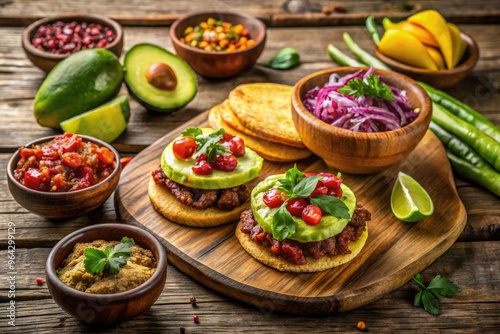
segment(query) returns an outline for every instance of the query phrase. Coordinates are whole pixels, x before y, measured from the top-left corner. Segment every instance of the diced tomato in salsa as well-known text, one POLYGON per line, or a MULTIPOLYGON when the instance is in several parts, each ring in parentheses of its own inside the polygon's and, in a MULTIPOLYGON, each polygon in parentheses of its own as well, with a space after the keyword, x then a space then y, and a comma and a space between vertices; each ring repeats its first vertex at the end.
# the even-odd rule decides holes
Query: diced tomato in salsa
POLYGON ((51 141, 30 147, 20 147, 20 158, 13 176, 21 183, 31 189, 53 192, 63 192, 84 189, 100 182, 109 176, 116 167, 115 154, 106 147, 101 147, 91 142, 86 142, 77 134, 65 133, 56 137, 51 141))

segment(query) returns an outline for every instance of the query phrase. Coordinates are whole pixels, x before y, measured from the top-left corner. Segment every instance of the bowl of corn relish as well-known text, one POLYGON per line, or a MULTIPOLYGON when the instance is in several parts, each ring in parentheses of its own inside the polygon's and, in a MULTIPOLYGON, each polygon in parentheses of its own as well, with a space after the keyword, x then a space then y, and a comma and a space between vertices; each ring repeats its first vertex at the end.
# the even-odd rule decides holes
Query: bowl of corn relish
POLYGON ((196 12, 185 15, 173 23, 170 30, 170 37, 177 54, 187 62, 198 75, 210 78, 227 78, 237 76, 255 65, 265 46, 266 36, 266 28, 262 21, 254 17, 245 14, 229 12, 196 12))

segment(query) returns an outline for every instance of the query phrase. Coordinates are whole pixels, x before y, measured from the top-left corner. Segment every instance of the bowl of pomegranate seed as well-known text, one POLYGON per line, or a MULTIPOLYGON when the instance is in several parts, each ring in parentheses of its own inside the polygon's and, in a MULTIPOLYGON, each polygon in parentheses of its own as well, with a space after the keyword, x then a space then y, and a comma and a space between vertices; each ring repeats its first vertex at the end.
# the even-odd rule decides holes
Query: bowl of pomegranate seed
POLYGON ((44 18, 34 22, 25 29, 22 36, 22 46, 29 60, 36 66, 46 72, 48 72, 58 63, 70 55, 80 50, 95 48, 102 48, 107 49, 120 57, 123 47, 123 29, 119 23, 107 17, 98 15, 74 14, 72 15, 61 15, 44 18))

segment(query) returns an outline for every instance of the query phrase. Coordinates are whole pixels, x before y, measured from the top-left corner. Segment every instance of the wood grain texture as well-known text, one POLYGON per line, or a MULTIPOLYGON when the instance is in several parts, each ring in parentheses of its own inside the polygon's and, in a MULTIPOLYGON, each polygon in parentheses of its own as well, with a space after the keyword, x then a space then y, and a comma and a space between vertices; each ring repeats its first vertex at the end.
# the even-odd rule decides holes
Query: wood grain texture
POLYGON ((333 3, 317 0, 302 1, 302 5, 296 0, 268 0, 250 1, 204 0, 186 1, 130 0, 126 1, 114 0, 103 2, 97 0, 65 2, 63 7, 59 0, 44 0, 42 6, 38 0, 10 0, 4 1, 0 15, 0 25, 18 25, 27 24, 39 18, 62 13, 79 12, 106 15, 125 25, 170 25, 176 19, 188 12, 195 10, 211 10, 215 8, 224 11, 230 10, 244 12, 258 17, 271 26, 305 26, 363 24, 365 19, 368 15, 374 15, 378 18, 389 16, 396 20, 401 20, 414 13, 429 8, 438 9, 449 21, 457 23, 497 23, 500 16, 500 5, 494 1, 481 1, 480 3, 463 0, 453 1, 426 0, 404 1, 387 1, 381 0, 365 1, 337 1, 333 3), (332 9, 330 14, 326 15, 321 12, 325 6, 332 9))
MULTIPOLYGON (((272 332, 281 333, 286 329, 286 333, 360 333, 355 327, 358 320, 363 320, 371 333, 436 333, 440 332, 455 333, 494 333, 499 324, 500 298, 498 281, 499 275, 497 264, 500 260, 500 242, 458 242, 421 273, 426 284, 433 276, 440 274, 448 278, 460 286, 462 292, 450 298, 443 298, 440 304, 440 316, 431 316, 422 309, 413 307, 413 299, 418 290, 414 282, 409 281, 400 288, 361 308, 327 317, 301 316, 287 314, 271 310, 267 310, 226 297, 197 283, 173 266, 167 268, 167 281, 162 294, 154 305, 141 316, 129 322, 107 329, 100 329, 98 333, 137 333, 141 332, 178 333, 181 326, 186 328, 186 333, 259 333, 272 332), (191 306, 189 299, 194 295, 197 299, 197 307, 191 306), (195 324, 192 319, 195 314, 200 316, 200 324, 195 324)), ((60 309, 50 297, 46 285, 38 286, 32 281, 35 276, 43 276, 45 260, 51 248, 24 248, 17 251, 19 270, 17 281, 16 302, 17 310, 16 327, 9 326, 6 321, 0 322, 0 332, 5 333, 95 333, 97 329, 86 326, 60 309)), ((0 317, 6 320, 8 313, 8 287, 3 283, 0 287, 0 317)), ((1 249, 0 258, 6 258, 8 251, 1 249)), ((5 272, 5 261, 0 261, 0 271, 5 272)))
MULTIPOLYGON (((207 126, 206 115, 202 114, 184 126, 168 134, 140 153, 127 167, 115 192, 115 205, 120 221, 144 227, 161 238, 169 253, 171 263, 201 283, 226 295, 263 308, 298 314, 325 314, 351 310, 369 303, 398 288, 414 275, 425 268, 450 247, 464 229, 467 217, 464 207, 458 196, 444 150, 435 136, 429 131, 412 154, 400 163, 378 174, 366 176, 343 175, 345 184, 349 185, 357 196, 358 203, 363 204, 372 214, 372 221, 368 222, 369 238, 362 252, 349 264, 330 270, 313 274, 299 274, 281 273, 256 261, 243 250, 234 235, 234 223, 211 229, 189 228, 168 221, 154 210, 148 199, 147 186, 151 171, 158 165, 161 152, 166 145, 186 127, 197 126, 207 126), (428 191, 435 204, 436 210, 433 216, 416 224, 403 223, 394 217, 390 209, 390 193, 398 171, 411 175, 428 191)), ((287 163, 278 164, 266 162, 257 181, 271 175, 286 171, 293 164, 287 163)), ((326 169, 321 161, 312 158, 300 162, 299 169, 317 171, 326 169)))
MULTIPOLYGON (((113 142, 113 146, 122 153, 137 153, 172 130, 226 99, 230 91, 239 84, 255 82, 272 82, 293 85, 303 77, 311 73, 337 66, 326 53, 327 43, 332 43, 345 53, 350 54, 342 39, 342 32, 348 32, 365 50, 371 50, 372 43, 364 27, 318 27, 300 29, 280 28, 268 29, 266 48, 257 62, 266 62, 284 46, 295 47, 300 52, 302 64, 297 68, 286 71, 272 70, 259 65, 237 77, 229 80, 210 80, 198 77, 199 87, 196 97, 185 107, 173 113, 161 113, 148 111, 134 99, 130 98, 131 117, 126 131, 113 142)), ((58 131, 38 125, 33 117, 33 100, 45 74, 30 63, 22 50, 20 39, 23 29, 19 27, 0 27, 0 152, 13 152, 20 146, 38 138, 59 133, 58 131), (16 136, 10 135, 15 130, 16 136)), ((452 89, 447 90, 451 95, 482 112, 500 126, 500 116, 496 108, 500 101, 499 86, 500 80, 500 52, 496 40, 498 36, 498 26, 477 25, 459 27, 475 38, 479 45, 481 56, 472 75, 452 89)), ((168 36, 168 28, 154 27, 124 27, 124 51, 130 49, 133 45, 145 41, 159 45, 175 52, 168 36)), ((127 92, 124 84, 121 93, 127 92)))

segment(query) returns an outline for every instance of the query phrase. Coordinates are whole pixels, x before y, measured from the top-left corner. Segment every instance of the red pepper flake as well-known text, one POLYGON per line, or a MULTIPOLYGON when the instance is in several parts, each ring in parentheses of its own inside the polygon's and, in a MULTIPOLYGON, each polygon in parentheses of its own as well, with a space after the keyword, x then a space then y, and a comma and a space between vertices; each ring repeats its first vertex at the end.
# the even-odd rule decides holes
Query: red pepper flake
POLYGON ((35 282, 39 285, 43 284, 43 278, 40 277, 36 277, 35 282))
POLYGON ((193 318, 193 321, 198 324, 200 323, 200 319, 199 316, 195 315, 193 318))
POLYGON ((357 325, 357 329, 361 331, 365 331, 366 329, 366 325, 363 321, 359 321, 357 325))

